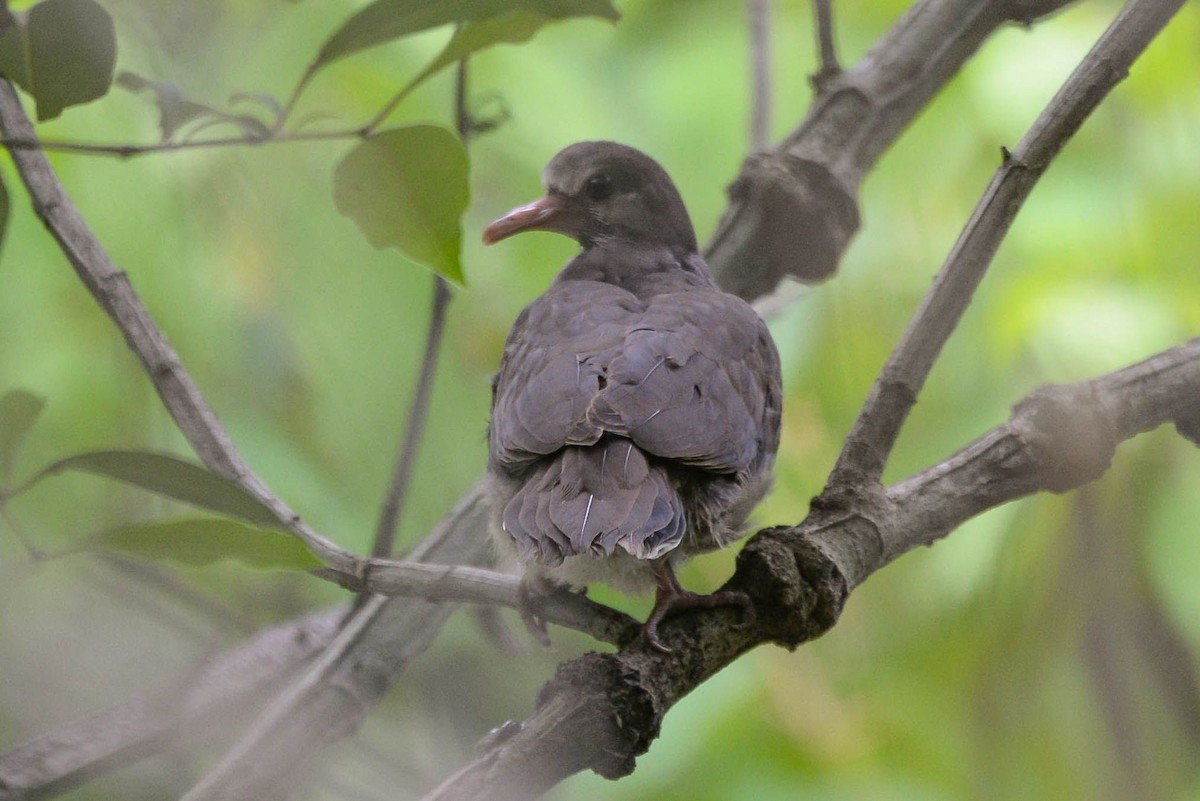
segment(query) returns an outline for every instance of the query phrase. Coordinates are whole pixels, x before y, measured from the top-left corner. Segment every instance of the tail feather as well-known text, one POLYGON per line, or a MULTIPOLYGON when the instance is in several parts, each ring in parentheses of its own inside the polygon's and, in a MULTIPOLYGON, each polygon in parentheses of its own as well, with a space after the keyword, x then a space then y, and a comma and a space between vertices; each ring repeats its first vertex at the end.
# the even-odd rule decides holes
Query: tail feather
POLYGON ((662 467, 648 463, 645 454, 628 440, 610 436, 594 446, 569 446, 548 459, 507 504, 503 514, 504 529, 513 538, 522 559, 554 565, 575 554, 611 555, 618 547, 639 558, 652 559, 665 553, 680 543, 686 524, 681 502, 662 467))

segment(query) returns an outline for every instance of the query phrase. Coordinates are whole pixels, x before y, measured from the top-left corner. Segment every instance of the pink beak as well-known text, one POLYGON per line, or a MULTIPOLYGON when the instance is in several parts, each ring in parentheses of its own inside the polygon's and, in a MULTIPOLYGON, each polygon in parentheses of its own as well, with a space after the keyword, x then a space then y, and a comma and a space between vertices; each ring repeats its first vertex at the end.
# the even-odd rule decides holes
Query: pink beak
POLYGON ((519 232, 530 230, 541 230, 562 231, 561 220, 564 203, 562 197, 552 194, 533 202, 515 209, 490 224, 483 232, 482 239, 485 245, 493 244, 519 232))

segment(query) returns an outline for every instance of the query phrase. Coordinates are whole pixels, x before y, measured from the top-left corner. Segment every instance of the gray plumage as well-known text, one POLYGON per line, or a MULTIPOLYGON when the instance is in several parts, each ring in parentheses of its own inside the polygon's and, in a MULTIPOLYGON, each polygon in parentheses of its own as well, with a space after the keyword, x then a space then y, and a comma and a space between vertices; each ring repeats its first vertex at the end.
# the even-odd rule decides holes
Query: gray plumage
POLYGON ((513 552, 537 574, 577 584, 600 579, 630 591, 660 584, 678 558, 721 546, 739 535, 748 513, 768 489, 779 438, 781 387, 778 358, 766 326, 747 303, 718 289, 697 250, 692 226, 676 189, 658 164, 636 150, 608 142, 584 142, 569 147, 554 158, 544 173, 549 196, 496 221, 484 235, 488 243, 528 229, 554 230, 575 237, 584 248, 560 273, 547 292, 523 310, 510 332, 494 383, 489 466, 495 506, 493 533, 505 551, 513 552))

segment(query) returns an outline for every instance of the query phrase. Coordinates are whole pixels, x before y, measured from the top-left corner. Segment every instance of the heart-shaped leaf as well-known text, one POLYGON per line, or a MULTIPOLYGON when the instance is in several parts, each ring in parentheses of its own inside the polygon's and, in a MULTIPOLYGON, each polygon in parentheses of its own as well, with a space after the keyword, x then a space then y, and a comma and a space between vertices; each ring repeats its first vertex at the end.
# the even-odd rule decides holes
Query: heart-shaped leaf
POLYGON ((469 203, 469 168, 467 154, 457 137, 447 129, 430 125, 416 125, 384 131, 361 142, 341 160, 334 172, 334 199, 339 212, 352 219, 375 248, 393 247, 448 279, 460 284, 464 281, 460 262, 461 242, 461 216, 469 203))
POLYGON ((321 567, 323 562, 310 552, 301 540, 286 533, 258 528, 231 519, 185 519, 123 528, 103 533, 90 538, 83 547, 87 550, 115 551, 128 555, 156 561, 169 560, 191 566, 205 566, 229 559, 259 570, 308 570, 321 567))
POLYGON ((14 81, 35 98, 38 121, 55 118, 67 107, 88 102, 104 95, 112 84, 116 55, 115 25, 107 11, 94 0, 42 0, 22 15, 4 10, 0 15, 0 72, 14 81))

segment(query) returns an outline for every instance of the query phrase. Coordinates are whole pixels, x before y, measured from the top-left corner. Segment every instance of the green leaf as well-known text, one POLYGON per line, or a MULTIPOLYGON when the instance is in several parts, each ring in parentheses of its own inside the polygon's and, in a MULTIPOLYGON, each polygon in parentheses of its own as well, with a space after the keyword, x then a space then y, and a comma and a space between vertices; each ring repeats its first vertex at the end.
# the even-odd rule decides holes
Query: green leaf
POLYGON ((405 95, 442 69, 472 54, 498 43, 518 43, 526 41, 551 19, 531 11, 517 10, 483 20, 467 22, 460 27, 438 56, 415 78, 405 88, 405 95))
POLYGON ((221 514, 239 518, 262 527, 278 528, 281 524, 270 510, 233 481, 218 475, 201 466, 170 455, 146 451, 114 450, 75 455, 49 465, 22 488, 27 488, 46 477, 66 471, 85 472, 118 480, 166 497, 181 501, 221 514))
POLYGON ((116 57, 116 41, 114 23, 106 10, 93 0, 43 0, 24 14, 0 13, 0 70, 35 98, 39 122, 56 117, 67 107, 91 101, 104 95, 111 86, 116 57))
POLYGON ((526 11, 551 20, 577 16, 595 16, 615 21, 620 16, 609 0, 437 0, 377 0, 352 16, 327 40, 311 68, 310 72, 344 56, 415 33, 452 23, 468 23, 517 11, 526 11))
POLYGON ((150 560, 170 560, 190 566, 207 566, 225 559, 235 560, 255 569, 270 570, 309 570, 323 566, 321 560, 311 553, 300 539, 286 533, 258 528, 228 519, 186 519, 123 528, 103 533, 89 539, 84 547, 89 550, 108 550, 150 560))
POLYGON ((0 484, 7 483, 16 460, 25 439, 45 405, 45 399, 23 390, 12 390, 0 396, 0 484))
POLYGON ((25 23, 25 14, 19 15, 4 7, 0 12, 0 73, 28 91, 30 85, 28 55, 26 46, 25 23))
POLYGON ((429 124, 392 129, 370 137, 351 150, 336 167, 334 175, 334 199, 339 212, 352 219, 375 248, 393 247, 444 277, 461 285, 464 280, 460 262, 461 238, 461 216, 469 203, 469 166, 466 152, 453 132, 429 124))

